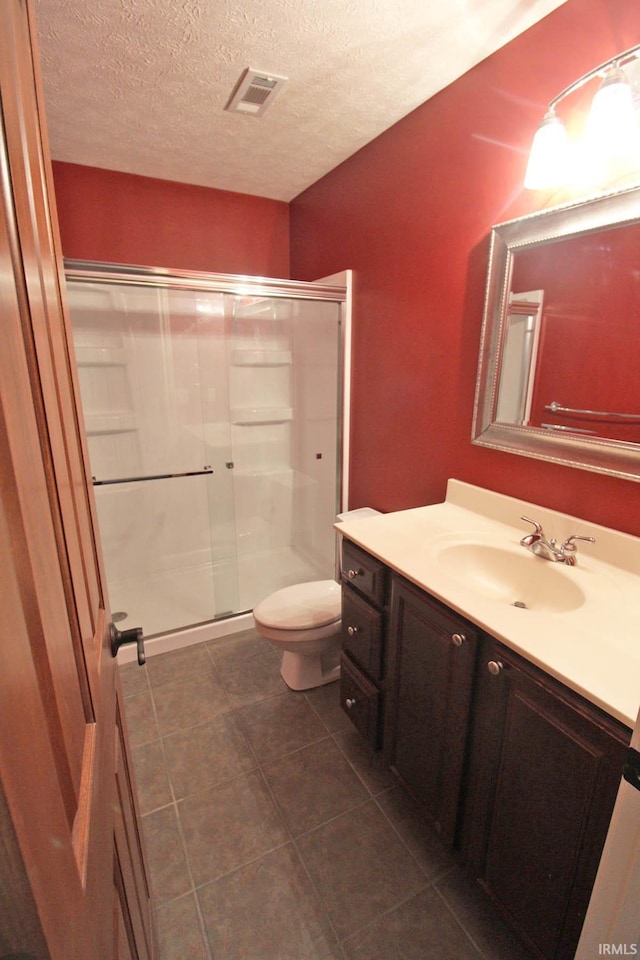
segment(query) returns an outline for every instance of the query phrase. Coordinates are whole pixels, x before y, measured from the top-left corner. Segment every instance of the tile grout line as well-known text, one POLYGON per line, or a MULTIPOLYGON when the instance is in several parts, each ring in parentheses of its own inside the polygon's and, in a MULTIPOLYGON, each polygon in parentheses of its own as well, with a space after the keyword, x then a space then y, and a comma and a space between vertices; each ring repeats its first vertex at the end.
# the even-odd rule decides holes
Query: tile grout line
POLYGON ((485 952, 481 948, 456 912, 438 888, 434 882, 434 891, 455 921, 478 954, 478 960, 487 960, 485 952))
POLYGON ((338 941, 341 947, 351 939, 376 926, 380 921, 389 916, 409 902, 415 897, 427 890, 431 884, 427 883, 406 896, 406 897, 378 915, 372 920, 353 931, 347 936, 338 941))
POLYGON ((393 820, 388 814, 380 803, 380 799, 399 787, 394 777, 391 785, 375 792, 367 783, 365 778, 360 774, 357 765, 351 761, 348 755, 341 746, 334 734, 333 739, 336 745, 370 794, 370 799, 373 800, 380 812, 388 823, 399 840, 429 882, 434 885, 455 868, 454 863, 436 872, 430 877, 403 837, 393 820))
MULTIPOLYGON (((165 738, 182 732, 186 730, 193 730, 198 724, 169 733, 163 736, 160 730, 154 693, 155 688, 147 676, 147 681, 150 692, 155 721, 160 735, 161 755, 170 789, 172 800, 170 804, 166 804, 157 809, 165 809, 169 806, 173 806, 186 865, 188 878, 191 888, 172 900, 176 900, 188 895, 194 896, 203 940, 208 954, 208 960, 214 960, 212 947, 209 938, 200 901, 199 891, 204 887, 236 872, 251 863, 256 862, 274 851, 290 844, 304 873, 314 893, 317 903, 334 938, 335 943, 339 945, 339 938, 326 908, 325 904, 301 854, 296 841, 299 837, 294 837, 287 821, 268 780, 263 767, 263 763, 257 755, 249 738, 242 728, 242 735, 256 765, 253 769, 257 770, 272 802, 288 838, 286 843, 278 845, 256 857, 237 865, 234 869, 202 884, 196 885, 193 874, 178 806, 180 801, 187 798, 183 797, 178 800, 166 759, 165 738)), ((313 742, 315 743, 330 740, 335 743, 333 736, 323 718, 306 696, 305 699, 326 731, 326 735, 313 742)), ((211 653, 207 646, 207 653, 212 663, 213 668, 227 697, 228 689, 211 653)), ((371 792, 365 783, 364 786, 367 791, 367 798, 325 822, 329 823, 338 818, 343 813, 348 812, 372 800, 371 792)), ((311 744, 307 744, 282 756, 277 760, 282 760, 286 757, 294 755, 307 748, 311 744)), ((226 715, 234 717, 234 724, 239 721, 233 715, 243 707, 236 707, 229 710, 226 715)), ((302 838, 325 824, 320 824, 310 830, 302 833, 298 836, 302 838)), ((244 772, 233 777, 225 778, 225 783, 247 774, 244 772)), ((342 757, 343 752, 336 743, 342 757)), ((353 765, 349 764, 353 770, 353 765)))
MULTIPOLYGON (((194 900, 199 921, 201 935, 207 956, 207 960, 214 960, 214 955, 210 943, 199 899, 196 892, 193 874, 180 816, 173 782, 167 762, 164 740, 161 734, 160 739, 162 759, 172 798, 171 806, 173 807, 177 825, 178 833, 180 837, 190 888, 183 896, 190 894, 194 900)), ((160 727, 158 720, 153 687, 150 683, 153 708, 159 731, 160 727)))
MULTIPOLYGON (((292 842, 291 832, 277 803, 252 744, 235 714, 243 707, 229 705, 229 709, 224 712, 241 734, 247 748, 250 752, 254 763, 250 771, 243 771, 231 777, 225 778, 222 782, 227 783, 244 776, 249 772, 257 771, 269 795, 283 827, 289 839, 285 844, 279 844, 257 858, 253 858, 237 866, 232 870, 202 884, 196 885, 189 856, 178 804, 191 796, 197 795, 201 790, 178 799, 166 759, 165 739, 170 736, 192 730, 201 724, 195 724, 160 736, 162 758, 172 797, 172 803, 164 805, 162 809, 172 805, 175 815, 191 889, 172 900, 179 899, 190 894, 194 897, 203 941, 207 954, 207 960, 214 960, 214 955, 200 901, 199 890, 209 885, 274 851, 292 842)), ((210 650, 205 643, 206 651, 212 665, 212 671, 218 679, 228 701, 229 690, 210 650)), ((149 681, 153 709, 158 729, 160 725, 158 721, 153 686, 149 681)), ((219 781, 202 790, 214 788, 222 783, 219 781)), ((193 676, 199 675, 194 672, 193 676)))
MULTIPOLYGON (((438 869, 431 873, 420 861, 400 832, 401 823, 395 824, 390 812, 386 811, 382 805, 383 796, 398 785, 394 783, 387 787, 378 789, 364 778, 366 759, 363 755, 362 774, 356 760, 351 760, 346 749, 341 746, 340 737, 344 731, 332 729, 331 717, 326 721, 311 697, 304 693, 304 699, 326 734, 294 748, 274 758, 264 759, 259 756, 249 734, 249 724, 243 720, 242 710, 293 693, 287 690, 267 695, 246 703, 241 702, 232 704, 228 686, 207 641, 203 641, 214 673, 227 700, 227 709, 197 723, 161 734, 155 695, 155 688, 150 681, 150 674, 145 675, 146 685, 151 695, 151 704, 158 733, 158 737, 135 746, 143 747, 160 739, 160 755, 172 800, 145 813, 145 817, 173 806, 186 867, 186 878, 190 886, 188 890, 158 905, 163 908, 184 898, 195 898, 195 902, 200 931, 207 960, 217 960, 214 942, 210 941, 200 897, 203 890, 278 851, 289 847, 313 894, 318 921, 322 917, 320 938, 314 942, 314 957, 322 942, 330 946, 332 958, 338 954, 345 960, 347 954, 344 946, 352 939, 373 928, 419 894, 432 887, 446 915, 451 917, 477 955, 477 960, 495 960, 494 952, 483 950, 445 895, 437 885, 455 869, 455 863, 438 869), (351 814, 373 801, 376 809, 382 816, 405 851, 417 867, 419 888, 357 929, 340 938, 331 919, 327 905, 319 890, 301 853, 299 843, 347 814, 351 814), (253 856, 216 877, 196 885, 186 843, 179 804, 200 793, 214 790, 219 786, 256 772, 266 792, 288 839, 257 855, 253 856), (362 800, 295 836, 267 776, 266 769, 330 739, 364 788, 366 795, 362 800), (166 741, 172 736, 183 734, 189 739, 188 733, 218 717, 227 717, 231 728, 240 735, 238 749, 246 750, 251 758, 252 765, 250 770, 241 770, 220 780, 216 780, 178 798, 167 760, 166 741), (425 882, 420 884, 420 876, 425 882)), ((169 680, 169 683, 190 679, 199 675, 201 670, 177 681, 169 680)), ((235 751, 230 755, 232 766, 236 763, 235 751)), ((276 723, 270 736, 278 737, 276 723)), ((267 712, 267 716, 277 716, 276 712, 267 712)), ((250 674, 250 665, 245 662, 245 668, 250 674)), ((233 656, 229 664, 233 666, 233 656)))
MULTIPOLYGON (((294 836, 277 799, 260 764, 260 770, 270 795, 280 815, 289 836, 289 841, 294 851, 298 861, 313 891, 318 907, 322 912, 324 918, 334 938, 335 943, 344 955, 337 932, 332 921, 324 900, 316 884, 298 847, 297 840, 337 819, 343 814, 352 811, 367 802, 368 798, 318 825, 310 830, 294 836)), ((286 755, 288 757, 300 752, 313 744, 309 744, 304 747, 297 749, 286 755)), ((333 738, 329 735, 314 743, 322 742, 333 738)))
POLYGON ((377 807, 392 829, 397 837, 425 877, 429 881, 429 885, 435 885, 435 883, 454 869, 454 863, 431 876, 427 872, 409 846, 392 820, 378 801, 382 794, 382 792, 372 798, 377 807))
POLYGON ((339 741, 340 732, 331 735, 334 742, 337 747, 365 788, 373 799, 387 792, 396 785, 393 781, 390 786, 384 787, 376 791, 370 786, 365 777, 358 768, 357 764, 353 762, 345 749, 341 745, 339 741))

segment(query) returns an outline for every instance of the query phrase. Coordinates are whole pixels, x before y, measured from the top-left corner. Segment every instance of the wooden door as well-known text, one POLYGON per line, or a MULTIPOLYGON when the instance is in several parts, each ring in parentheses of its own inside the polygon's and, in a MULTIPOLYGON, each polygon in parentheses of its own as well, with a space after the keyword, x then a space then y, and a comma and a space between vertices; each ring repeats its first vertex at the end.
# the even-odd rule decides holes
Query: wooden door
POLYGON ((109 642, 109 619, 92 493, 87 481, 86 453, 76 400, 77 388, 63 297, 63 278, 42 105, 33 20, 29 0, 0 0, 0 504, 0 861, 0 956, 61 960, 111 960, 121 957, 149 960, 154 954, 149 896, 116 669, 109 642))

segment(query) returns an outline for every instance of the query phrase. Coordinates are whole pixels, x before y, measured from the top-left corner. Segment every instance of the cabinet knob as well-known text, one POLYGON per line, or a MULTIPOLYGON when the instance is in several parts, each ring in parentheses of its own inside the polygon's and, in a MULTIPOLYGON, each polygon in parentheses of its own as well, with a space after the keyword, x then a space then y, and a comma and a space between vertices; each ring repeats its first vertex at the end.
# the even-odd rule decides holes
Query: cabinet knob
POLYGON ((351 709, 355 706, 356 702, 357 701, 353 698, 346 698, 345 703, 346 708, 350 710, 351 709))
POLYGON ((502 670, 504 665, 501 661, 492 661, 494 660, 488 662, 487 666, 489 673, 495 676, 499 675, 502 670))
POLYGON ((454 633, 451 638, 454 646, 459 647, 465 642, 466 638, 464 634, 454 633))
POLYGON ((358 633, 358 628, 354 626, 348 626, 347 628, 347 632, 349 636, 354 636, 358 633))
POLYGON ((347 575, 349 580, 354 580, 358 576, 363 574, 365 572, 361 569, 356 570, 352 569, 348 569, 347 575))

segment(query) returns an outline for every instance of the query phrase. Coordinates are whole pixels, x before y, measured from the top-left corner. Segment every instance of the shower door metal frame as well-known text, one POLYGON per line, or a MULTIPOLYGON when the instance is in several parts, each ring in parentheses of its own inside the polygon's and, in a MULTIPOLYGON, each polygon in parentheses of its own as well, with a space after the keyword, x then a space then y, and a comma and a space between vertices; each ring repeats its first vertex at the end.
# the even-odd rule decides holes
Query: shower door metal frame
POLYGON ((64 259, 65 273, 68 279, 129 284, 133 281, 138 284, 158 287, 169 286, 184 289, 194 289, 248 296, 263 296, 299 299, 326 300, 344 302, 347 296, 347 287, 343 285, 331 285, 320 282, 309 282, 246 276, 140 266, 135 266, 69 259, 64 259))
POLYGON ((275 278, 256 277, 133 265, 107 263, 64 258, 65 279, 127 285, 133 283, 143 286, 222 293, 244 296, 260 296, 277 298, 336 302, 340 304, 339 330, 340 336, 340 347, 338 367, 338 396, 336 514, 348 508, 349 449, 346 440, 349 436, 350 412, 351 304, 351 270, 345 271, 346 284, 295 281, 275 278))
MULTIPOLYGON (((347 270, 315 282, 302 282, 279 279, 221 274, 69 259, 64 259, 66 280, 127 287, 132 286, 161 290, 219 294, 234 296, 337 303, 338 307, 337 380, 336 468, 334 514, 348 509, 350 415, 352 271, 347 270)), ((167 633, 153 634, 152 641, 175 633, 173 628, 167 633)), ((125 481, 111 480, 101 481, 93 479, 95 486, 125 481)), ((338 569, 338 543, 336 537, 334 569, 338 569)), ((169 479, 168 475, 150 476, 142 479, 169 479)), ((79 413, 84 423, 84 416, 81 409, 79 413)), ((210 623, 219 622, 214 616, 210 623)), ((204 625, 199 620, 195 627, 204 625)))

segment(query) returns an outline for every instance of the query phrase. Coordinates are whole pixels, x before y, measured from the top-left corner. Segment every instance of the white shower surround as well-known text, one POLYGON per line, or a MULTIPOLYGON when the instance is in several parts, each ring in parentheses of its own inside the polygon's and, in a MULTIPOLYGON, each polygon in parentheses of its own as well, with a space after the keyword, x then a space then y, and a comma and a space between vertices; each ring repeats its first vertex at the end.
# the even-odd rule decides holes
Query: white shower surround
MULTIPOLYGON (((97 298, 108 323, 96 326, 83 305, 88 289, 72 281, 69 292, 92 471, 99 479, 178 472, 173 452, 189 471, 212 465, 213 474, 95 487, 112 611, 130 612, 121 629, 141 622, 146 635, 160 635, 147 642, 148 654, 235 632, 252 624, 251 616, 214 619, 250 609, 271 591, 294 582, 334 575, 334 536, 332 522, 336 507, 338 387, 334 366, 339 343, 328 335, 327 310, 339 310, 332 301, 318 301, 319 319, 292 324, 296 312, 310 309, 310 300, 272 300, 269 318, 237 317, 231 337, 225 317, 232 299, 219 293, 205 313, 217 335, 197 338, 184 331, 173 340, 151 335, 147 319, 131 327, 115 317, 126 315, 128 290, 116 290, 114 303, 106 304, 106 288, 98 287, 97 298), (233 470, 225 467, 232 449, 233 470), (212 520, 216 536, 208 536, 212 520), (126 375, 135 366, 135 379, 126 375)), ((341 336, 346 336, 343 308, 341 336)))

